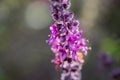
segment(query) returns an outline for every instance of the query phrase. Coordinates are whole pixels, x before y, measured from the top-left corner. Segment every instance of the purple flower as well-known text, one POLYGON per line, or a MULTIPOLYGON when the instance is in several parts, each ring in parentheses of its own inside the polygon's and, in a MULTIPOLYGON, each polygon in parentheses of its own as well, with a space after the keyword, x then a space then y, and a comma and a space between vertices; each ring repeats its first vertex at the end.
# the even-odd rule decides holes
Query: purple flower
MULTIPOLYGON (((70 0, 50 0, 51 7, 51 11, 52 17, 55 22, 54 24, 50 26, 51 33, 49 37, 50 37, 48 41, 48 43, 51 47, 51 51, 52 50, 54 54, 55 52, 55 58, 51 61, 56 64, 57 68, 58 67, 64 68, 64 66, 69 65, 73 65, 77 63, 77 65, 78 67, 82 66, 83 62, 84 62, 83 57, 84 56, 86 56, 88 52, 89 49, 90 51, 90 47, 87 46, 87 44, 88 40, 82 37, 83 33, 83 31, 79 29, 79 21, 74 18, 74 14, 67 9, 69 9, 71 5, 70 0), (66 59, 67 59, 70 58, 72 62, 67 64, 66 59)), ((80 69, 78 68, 77 69, 73 69, 71 72, 75 70, 79 72, 80 72, 80 69)), ((63 75, 65 76, 64 74, 66 74, 68 77, 70 74, 68 72, 68 75, 65 73, 63 71, 63 75)), ((67 69, 71 70, 73 68, 71 67, 67 69)), ((71 79, 73 80, 75 80, 77 79, 74 77, 75 79, 71 79)), ((77 76, 79 77, 78 74, 77 76)), ((64 80, 66 79, 61 79, 64 80)), ((65 69, 66 71, 66 68, 65 69)), ((71 75, 72 76, 72 73, 71 75)))
MULTIPOLYGON (((84 38, 82 38, 83 31, 81 30, 79 30, 79 21, 75 19, 74 18, 74 14, 68 10, 70 7, 70 0, 50 0, 51 6, 51 10, 52 18, 53 18, 55 22, 54 24, 50 26, 51 33, 50 35, 50 39, 48 41, 49 45, 51 45, 51 50, 56 54, 57 54, 56 56, 61 64, 62 62, 63 64, 64 59, 69 56, 72 55, 72 57, 75 61, 79 61, 75 58, 77 57, 76 53, 80 51, 81 52, 85 55, 87 55, 88 50, 90 50, 90 47, 87 46, 87 42, 89 41, 84 38), (58 56, 60 57, 57 57, 58 56)), ((55 64, 59 64, 55 62, 56 58, 55 57, 54 62, 55 64)))
POLYGON ((116 68, 118 69, 114 69, 111 73, 110 75, 112 79, 119 80, 120 78, 120 68, 116 68))
POLYGON ((111 56, 106 53, 100 53, 99 57, 100 61, 101 67, 109 68, 113 66, 115 63, 115 59, 111 57, 111 56))

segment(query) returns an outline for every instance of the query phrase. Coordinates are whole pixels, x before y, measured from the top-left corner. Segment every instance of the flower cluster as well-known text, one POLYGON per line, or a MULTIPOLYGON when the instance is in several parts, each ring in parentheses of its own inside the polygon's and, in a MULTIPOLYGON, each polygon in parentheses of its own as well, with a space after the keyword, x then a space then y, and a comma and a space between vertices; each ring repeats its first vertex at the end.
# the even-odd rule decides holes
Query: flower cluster
MULTIPOLYGON (((71 65, 73 65, 77 63, 76 73, 79 73, 81 69, 78 67, 82 66, 83 62, 84 62, 83 57, 87 55, 88 50, 90 50, 90 46, 89 48, 87 45, 88 40, 82 37, 83 33, 83 31, 79 29, 79 21, 74 18, 74 14, 70 11, 69 10, 69 9, 71 5, 70 0, 50 0, 51 7, 51 11, 52 17, 55 22, 54 24, 50 26, 51 34, 48 36, 50 37, 48 41, 48 43, 51 47, 51 49, 55 54, 55 59, 52 60, 52 62, 56 64, 57 67, 59 67, 63 68, 63 73, 61 79, 63 80, 67 80, 63 78, 65 78, 65 75, 71 75, 68 73, 71 73, 72 67, 71 65), (64 68, 64 66, 68 66, 69 64, 69 68, 64 68), (67 72, 65 72, 64 69, 67 70, 69 71, 67 72), (71 63, 70 61, 71 59, 71 63)), ((78 79, 74 79, 75 77, 72 77, 71 80, 78 80, 78 79)), ((77 77, 78 78, 79 78, 79 76, 77 77)), ((70 80, 69 78, 68 80, 70 80)))
POLYGON ((56 64, 60 66, 60 65, 64 63, 65 58, 69 57, 78 62, 84 61, 80 59, 79 55, 82 51, 83 55, 87 55, 87 51, 91 48, 87 47, 87 43, 89 41, 84 38, 82 38, 83 31, 79 29, 79 21, 74 18, 74 14, 67 9, 69 9, 71 4, 70 5, 70 0, 50 0, 51 6, 51 10, 52 18, 53 18, 55 22, 54 24, 50 26, 51 34, 49 35, 50 39, 48 41, 49 45, 51 45, 51 49, 55 54, 56 58, 52 61, 56 64))

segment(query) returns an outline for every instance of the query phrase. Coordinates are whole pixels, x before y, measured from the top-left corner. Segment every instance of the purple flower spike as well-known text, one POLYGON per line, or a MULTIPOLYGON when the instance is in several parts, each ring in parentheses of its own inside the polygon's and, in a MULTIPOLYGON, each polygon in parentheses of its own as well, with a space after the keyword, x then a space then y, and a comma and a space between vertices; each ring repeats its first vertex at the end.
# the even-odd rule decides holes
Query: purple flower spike
POLYGON ((62 80, 66 80, 67 77, 68 79, 69 80, 80 80, 81 77, 78 75, 81 69, 81 67, 84 61, 83 58, 83 56, 86 56, 88 52, 89 49, 90 51, 90 47, 87 46, 88 40, 84 38, 82 38, 83 32, 83 31, 79 29, 79 21, 74 18, 74 14, 67 9, 69 9, 71 5, 70 0, 50 0, 51 7, 51 11, 52 17, 55 22, 54 24, 50 26, 51 33, 49 37, 48 43, 51 47, 51 49, 55 55, 55 59, 52 60, 52 62, 56 64, 57 67, 59 67, 63 68, 63 73, 61 79, 62 80), (73 68, 72 67, 75 63, 77 67, 73 68), (67 66, 69 67, 64 67, 67 66))

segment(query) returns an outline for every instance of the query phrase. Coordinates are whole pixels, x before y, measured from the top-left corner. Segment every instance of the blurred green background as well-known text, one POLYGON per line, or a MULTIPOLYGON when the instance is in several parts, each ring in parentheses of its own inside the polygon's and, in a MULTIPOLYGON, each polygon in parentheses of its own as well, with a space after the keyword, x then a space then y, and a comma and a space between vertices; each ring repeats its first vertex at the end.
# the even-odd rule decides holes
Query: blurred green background
MULTIPOLYGON (((49 4, 47 0, 0 0, 0 80, 60 80, 60 71, 56 71, 54 67, 54 64, 51 63, 51 59, 54 58, 54 54, 51 51, 49 46, 48 46, 45 41, 49 38, 48 37, 49 32, 50 34, 49 27, 53 22, 50 12, 49 8, 49 4)), ((89 52, 89 54, 85 59, 85 63, 83 67, 82 74, 82 80, 120 80, 120 70, 116 70, 116 69, 120 69, 120 17, 120 0, 71 0, 72 4, 71 9, 75 14, 76 19, 79 19, 81 23, 80 28, 84 30, 84 37, 86 37, 89 39, 91 48, 93 49, 89 52), (115 70, 118 71, 118 76, 114 78, 114 74, 115 70)))

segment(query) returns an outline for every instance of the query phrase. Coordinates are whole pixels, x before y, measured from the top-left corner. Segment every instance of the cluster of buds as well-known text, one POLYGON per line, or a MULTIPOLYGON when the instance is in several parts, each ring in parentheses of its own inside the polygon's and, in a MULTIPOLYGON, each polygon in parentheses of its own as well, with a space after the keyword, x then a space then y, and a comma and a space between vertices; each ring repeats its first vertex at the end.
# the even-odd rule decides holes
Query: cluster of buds
MULTIPOLYGON (((89 48, 87 45, 88 40, 82 37, 83 31, 79 29, 79 21, 74 18, 74 14, 70 11, 69 10, 69 9, 71 5, 70 0, 50 0, 50 4, 52 17, 55 22, 54 24, 50 26, 51 34, 48 36, 50 37, 48 41, 48 43, 51 47, 51 51, 52 50, 54 54, 55 52, 55 58, 51 61, 56 64, 57 67, 61 67, 61 68, 65 69, 64 66, 69 65, 69 67, 67 67, 68 71, 69 74, 71 70, 71 67, 72 65, 77 63, 78 67, 80 65, 81 67, 84 61, 82 57, 87 55, 88 50, 90 50, 90 46, 89 48), (71 62, 70 62, 67 60, 71 59, 71 62)), ((80 69, 81 68, 77 67, 76 71, 80 71, 80 69)), ((66 73, 66 74, 68 73, 63 70, 63 74, 62 75, 66 73)), ((62 80, 66 80, 62 77, 61 78, 62 80)), ((70 79, 73 80, 80 80, 78 79, 70 79)))

